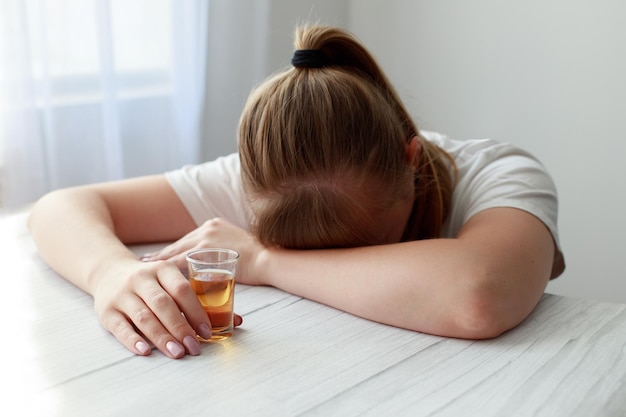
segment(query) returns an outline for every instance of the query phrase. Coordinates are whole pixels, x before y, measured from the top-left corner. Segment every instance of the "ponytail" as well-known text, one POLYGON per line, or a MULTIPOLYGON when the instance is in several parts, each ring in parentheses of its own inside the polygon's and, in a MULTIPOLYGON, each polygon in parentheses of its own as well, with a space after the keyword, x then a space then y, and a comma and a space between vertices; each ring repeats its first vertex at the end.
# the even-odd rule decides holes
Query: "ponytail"
POLYGON ((333 66, 341 67, 363 77, 369 78, 386 96, 389 102, 401 118, 406 132, 406 139, 408 140, 417 134, 417 129, 394 89, 372 55, 350 33, 342 29, 324 26, 301 26, 296 29, 295 43, 295 55, 300 51, 319 51, 320 55, 318 59, 326 64, 319 67, 333 66))

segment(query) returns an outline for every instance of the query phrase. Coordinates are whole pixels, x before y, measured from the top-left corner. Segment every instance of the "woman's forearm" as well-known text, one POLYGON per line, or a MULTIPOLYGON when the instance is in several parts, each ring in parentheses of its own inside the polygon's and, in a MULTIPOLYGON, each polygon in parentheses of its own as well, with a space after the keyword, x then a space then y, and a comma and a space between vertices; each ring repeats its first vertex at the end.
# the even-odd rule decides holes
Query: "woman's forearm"
POLYGON ((195 228, 195 224, 178 197, 162 174, 109 183, 86 186, 52 192, 37 202, 33 208, 29 221, 31 232, 43 258, 53 269, 84 290, 93 294, 94 279, 108 274, 104 270, 119 269, 125 259, 136 263, 136 256, 125 246, 136 243, 165 242, 177 239, 195 228))
POLYGON ((111 260, 134 259, 134 256, 115 235, 114 225, 105 203, 98 194, 89 190, 64 190, 51 193, 36 203, 31 212, 29 219, 29 227, 42 258, 58 273, 88 293, 92 293, 94 282, 98 269, 111 260))
MULTIPOLYGON (((449 263, 442 266, 450 270, 445 282, 432 282, 440 272, 434 275, 420 264, 420 257, 429 255, 419 252, 420 242, 410 243, 338 250, 304 251, 270 250, 265 258, 264 269, 268 283, 284 290, 331 306, 368 319, 400 327, 432 333, 431 328, 449 328, 451 332, 455 326, 450 321, 461 300, 467 297, 467 280, 452 271, 458 268, 449 263)), ((449 241, 441 244, 454 247, 455 242, 449 241)))
POLYGON ((483 338, 494 337, 518 324, 522 321, 537 303, 548 277, 528 278, 533 271, 516 265, 517 260, 505 258, 494 263, 494 256, 482 247, 457 239, 434 239, 432 240, 340 250, 304 251, 268 250, 262 260, 263 279, 270 285, 374 321, 427 333, 460 338, 483 338))

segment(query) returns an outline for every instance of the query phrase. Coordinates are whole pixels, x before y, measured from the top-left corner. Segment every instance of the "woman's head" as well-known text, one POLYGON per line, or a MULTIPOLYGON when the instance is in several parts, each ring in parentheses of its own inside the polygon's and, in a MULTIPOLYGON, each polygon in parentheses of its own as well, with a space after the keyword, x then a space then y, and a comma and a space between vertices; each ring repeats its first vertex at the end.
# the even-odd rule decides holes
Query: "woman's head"
POLYGON ((416 194, 415 179, 417 164, 406 159, 410 142, 417 134, 417 130, 400 101, 371 55, 347 32, 334 28, 317 26, 299 28, 296 33, 295 50, 317 51, 312 55, 314 62, 296 63, 294 67, 269 79, 251 94, 240 120, 239 141, 243 183, 255 216, 253 231, 263 244, 295 248, 345 247, 378 244, 401 239, 416 194), (395 213, 405 218, 395 219, 389 217, 395 213))

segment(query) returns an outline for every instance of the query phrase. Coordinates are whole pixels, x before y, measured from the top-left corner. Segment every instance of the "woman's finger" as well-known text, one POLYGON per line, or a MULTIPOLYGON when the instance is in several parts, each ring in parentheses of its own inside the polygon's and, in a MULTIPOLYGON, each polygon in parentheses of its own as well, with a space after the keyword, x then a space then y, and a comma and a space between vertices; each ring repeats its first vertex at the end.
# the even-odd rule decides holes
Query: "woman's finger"
MULTIPOLYGON (((161 350, 169 356, 177 358, 185 354, 185 350, 192 355, 200 354, 200 350, 195 331, 190 324, 187 317, 181 314, 181 306, 189 303, 190 298, 181 297, 181 289, 190 286, 174 265, 164 263, 155 266, 158 281, 146 280, 137 288, 137 294, 143 302, 143 306, 135 306, 134 310, 126 307, 126 311, 134 312, 128 315, 137 328, 161 350), (178 284, 174 285, 169 282, 178 277, 178 284), (176 295, 181 301, 175 300, 176 295)), ((200 313, 206 315, 199 305, 200 313)), ((198 303, 195 297, 190 301, 198 303)), ((208 316, 204 321, 208 321, 208 316)))
POLYGON ((169 258, 168 257, 168 261, 173 263, 174 264, 181 270, 187 271, 188 267, 187 260, 186 261, 186 256, 188 252, 195 249, 196 248, 191 248, 187 251, 186 251, 176 254, 169 258))
POLYGON ((184 247, 176 243, 172 244, 154 252, 144 254, 139 258, 143 261, 150 261, 167 260, 173 256, 179 253, 179 251, 185 251, 184 247))
POLYGON ((151 347, 147 341, 137 333, 135 329, 124 315, 118 312, 112 312, 102 319, 102 326, 106 329, 121 343, 130 351, 137 355, 144 356, 150 355, 151 351, 151 347))
POLYGON ((176 334, 176 327, 181 324, 181 320, 189 326, 196 333, 205 339, 211 338, 211 323, 208 315, 200 303, 188 280, 185 278, 177 268, 173 267, 162 271, 158 275, 159 283, 171 298, 176 305, 176 309, 169 314, 178 313, 175 317, 168 315, 164 315, 161 319, 166 327, 174 334, 176 334), (184 316, 180 314, 182 312, 184 316))
POLYGON ((140 336, 137 330, 154 343, 155 346, 168 357, 175 359, 182 357, 185 353, 185 347, 169 334, 156 317, 140 298, 134 297, 128 297, 123 303, 124 308, 127 313, 128 317, 117 311, 109 312, 104 319, 102 324, 108 330, 128 349, 133 352, 140 355, 147 355, 152 351, 144 338, 140 336))

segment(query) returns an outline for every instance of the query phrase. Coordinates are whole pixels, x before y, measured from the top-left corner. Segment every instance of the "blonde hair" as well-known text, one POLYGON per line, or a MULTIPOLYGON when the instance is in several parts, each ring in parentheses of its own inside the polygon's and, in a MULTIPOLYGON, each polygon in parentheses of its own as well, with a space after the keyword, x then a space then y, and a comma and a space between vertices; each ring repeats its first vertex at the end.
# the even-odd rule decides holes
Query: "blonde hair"
POLYGON ((454 163, 447 153, 428 141, 422 141, 422 149, 418 160, 411 164, 406 161, 406 145, 419 132, 395 91, 369 52, 349 33, 341 29, 323 26, 304 26, 296 29, 295 50, 318 50, 326 64, 320 68, 295 67, 271 77, 250 95, 241 117, 238 132, 238 144, 241 161, 243 185, 255 216, 252 229, 258 240, 265 245, 304 249, 371 245, 380 243, 371 231, 376 219, 376 213, 382 213, 398 199, 415 198, 414 206, 402 240, 411 240, 438 237, 449 207, 453 184, 450 168, 454 163))

